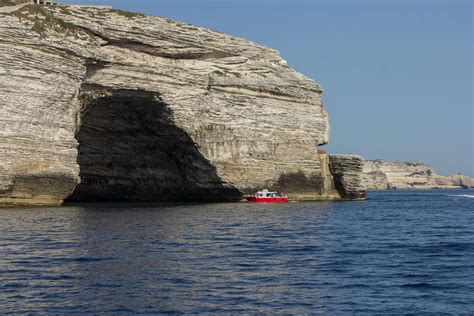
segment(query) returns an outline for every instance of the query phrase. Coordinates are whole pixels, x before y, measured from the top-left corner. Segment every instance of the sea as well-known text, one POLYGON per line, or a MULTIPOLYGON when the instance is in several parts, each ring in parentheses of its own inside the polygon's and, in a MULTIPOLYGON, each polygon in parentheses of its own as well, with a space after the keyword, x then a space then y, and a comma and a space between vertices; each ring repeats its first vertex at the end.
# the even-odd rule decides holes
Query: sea
POLYGON ((346 202, 295 202, 275 204, 73 204, 61 207, 0 208, 0 314, 103 314, 118 315, 141 314, 365 314, 424 315, 474 314, 474 190, 432 190, 428 191, 370 191, 368 201, 346 202))

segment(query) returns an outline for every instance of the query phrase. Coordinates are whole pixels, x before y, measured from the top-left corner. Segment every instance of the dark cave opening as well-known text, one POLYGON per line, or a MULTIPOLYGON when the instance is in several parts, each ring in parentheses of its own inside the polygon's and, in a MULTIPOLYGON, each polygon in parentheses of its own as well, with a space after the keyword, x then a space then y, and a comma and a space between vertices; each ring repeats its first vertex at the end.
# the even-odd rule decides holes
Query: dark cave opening
POLYGON ((169 202, 192 201, 238 201, 242 197, 240 191, 222 181, 218 175, 215 168, 199 151, 195 143, 186 132, 174 124, 170 108, 162 101, 157 93, 132 90, 106 90, 88 87, 82 90, 81 98, 83 109, 81 116, 81 126, 76 135, 79 146, 78 160, 81 182, 67 201, 152 201, 169 202))

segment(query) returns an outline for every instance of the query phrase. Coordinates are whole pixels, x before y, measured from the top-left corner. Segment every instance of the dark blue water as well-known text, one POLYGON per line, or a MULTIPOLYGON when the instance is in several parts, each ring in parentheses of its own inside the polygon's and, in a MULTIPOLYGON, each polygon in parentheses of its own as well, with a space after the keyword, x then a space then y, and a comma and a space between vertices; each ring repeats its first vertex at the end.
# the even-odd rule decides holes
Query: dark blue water
POLYGON ((264 204, 164 205, 85 205, 53 208, 0 209, 0 313, 108 313, 112 314, 145 313, 343 313, 393 314, 474 313, 474 190, 454 191, 416 191, 370 192, 370 200, 363 202, 264 204))

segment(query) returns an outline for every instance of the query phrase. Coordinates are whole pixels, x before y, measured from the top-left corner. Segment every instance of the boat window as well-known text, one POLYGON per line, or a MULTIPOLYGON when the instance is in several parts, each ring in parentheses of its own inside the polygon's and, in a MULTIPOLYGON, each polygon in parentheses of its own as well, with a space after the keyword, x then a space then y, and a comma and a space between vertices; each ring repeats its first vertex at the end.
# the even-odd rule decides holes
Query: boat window
POLYGON ((267 193, 266 196, 269 197, 272 195, 269 193, 267 193))

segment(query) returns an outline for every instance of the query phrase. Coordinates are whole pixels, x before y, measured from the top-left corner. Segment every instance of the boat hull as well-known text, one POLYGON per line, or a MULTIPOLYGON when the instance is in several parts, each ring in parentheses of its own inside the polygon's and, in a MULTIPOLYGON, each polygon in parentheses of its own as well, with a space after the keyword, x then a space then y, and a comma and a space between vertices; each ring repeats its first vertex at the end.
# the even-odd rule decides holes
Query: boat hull
POLYGON ((283 203, 288 202, 288 198, 286 197, 261 197, 251 196, 247 196, 246 198, 248 202, 265 203, 283 203))

